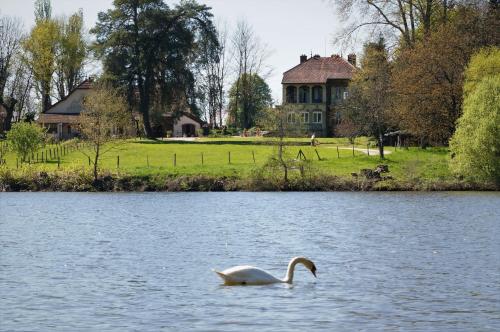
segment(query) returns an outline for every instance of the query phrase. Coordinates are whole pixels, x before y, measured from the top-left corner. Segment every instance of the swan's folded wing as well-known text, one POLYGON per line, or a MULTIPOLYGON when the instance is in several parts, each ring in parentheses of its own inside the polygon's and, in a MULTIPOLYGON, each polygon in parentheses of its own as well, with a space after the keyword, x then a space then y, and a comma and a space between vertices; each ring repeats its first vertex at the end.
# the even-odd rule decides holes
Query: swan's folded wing
POLYGON ((255 285, 272 283, 281 282, 265 271, 251 266, 238 266, 219 272, 215 271, 224 281, 226 285, 238 284, 247 285, 255 285))

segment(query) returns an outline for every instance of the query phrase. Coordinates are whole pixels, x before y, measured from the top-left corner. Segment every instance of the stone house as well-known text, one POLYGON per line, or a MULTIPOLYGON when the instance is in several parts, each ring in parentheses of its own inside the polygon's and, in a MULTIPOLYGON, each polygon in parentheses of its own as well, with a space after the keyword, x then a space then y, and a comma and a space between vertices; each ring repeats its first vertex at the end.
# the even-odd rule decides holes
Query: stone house
MULTIPOLYGON (((83 100, 92 89, 92 77, 84 81, 80 84, 64 98, 50 107, 47 111, 41 113, 37 121, 48 130, 48 133, 53 135, 57 139, 69 139, 79 135, 79 116, 83 109, 83 100)), ((161 116, 164 120, 166 130, 171 131, 173 137, 192 136, 196 136, 203 123, 201 120, 188 112, 181 112, 180 116, 175 117, 170 113, 165 113, 161 116)), ((136 119, 140 118, 140 114, 134 114, 136 119)))
POLYGON ((356 54, 350 54, 346 60, 337 54, 330 57, 322 57, 316 55, 308 59, 306 55, 300 56, 300 63, 283 74, 282 84, 283 92, 283 104, 292 109, 287 116, 288 123, 300 123, 309 134, 313 133, 317 136, 330 136, 334 134, 334 128, 339 119, 339 115, 334 108, 347 98, 347 87, 356 69, 356 54))

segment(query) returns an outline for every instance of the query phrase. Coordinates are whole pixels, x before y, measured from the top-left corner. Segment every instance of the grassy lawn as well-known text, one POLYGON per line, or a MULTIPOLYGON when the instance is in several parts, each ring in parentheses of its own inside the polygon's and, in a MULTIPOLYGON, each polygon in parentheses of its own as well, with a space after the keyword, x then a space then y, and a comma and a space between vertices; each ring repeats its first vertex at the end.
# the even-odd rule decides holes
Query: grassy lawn
MULTIPOLYGON (((209 175, 246 177, 256 168, 264 165, 275 148, 267 138, 203 138, 192 142, 174 141, 126 140, 102 156, 101 169, 132 175, 152 175, 156 174, 187 175, 204 174, 209 175), (117 168, 118 155, 121 167, 117 168), (174 155, 176 163, 174 167, 174 155)), ((414 147, 396 150, 392 147, 387 147, 386 151, 390 152, 382 162, 375 154, 370 156, 355 149, 354 155, 347 139, 327 138, 318 139, 321 144, 315 148, 309 145, 310 139, 287 139, 295 145, 286 147, 287 154, 295 158, 300 148, 311 163, 313 169, 326 173, 349 178, 352 172, 358 172, 363 168, 374 168, 377 164, 384 163, 389 165, 390 175, 397 179, 445 180, 451 177, 447 167, 448 153, 445 148, 431 148, 424 150, 414 147), (316 149, 322 160, 318 160, 316 149), (339 146, 339 155, 336 154, 339 146)), ((80 151, 72 151, 60 158, 60 169, 90 168, 87 157, 80 151)), ((50 161, 31 165, 37 169, 50 171, 57 169, 57 158, 50 161)), ((16 156, 8 152, 5 157, 8 168, 16 169, 16 156)), ((366 150, 367 138, 357 139, 356 148, 366 150)))

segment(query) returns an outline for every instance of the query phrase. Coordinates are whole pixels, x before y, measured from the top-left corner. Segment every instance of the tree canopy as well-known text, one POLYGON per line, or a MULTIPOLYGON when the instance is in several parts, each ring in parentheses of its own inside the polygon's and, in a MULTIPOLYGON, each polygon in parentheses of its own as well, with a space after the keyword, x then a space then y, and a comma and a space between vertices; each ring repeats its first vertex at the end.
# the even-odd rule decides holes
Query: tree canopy
POLYGON ((466 93, 464 101, 463 114, 458 120, 457 129, 450 143, 452 154, 450 165, 453 172, 457 175, 481 181, 493 181, 500 185, 500 74, 498 70, 500 61, 500 49, 496 47, 481 51, 472 58, 467 70, 465 86, 466 93))
POLYGON ((242 74, 236 82, 232 86, 229 92, 229 111, 233 124, 238 127, 248 129, 256 125, 256 119, 261 111, 272 106, 271 90, 265 81, 258 74, 242 74))
POLYGON ((184 1, 172 8, 160 0, 114 0, 112 9, 99 13, 97 25, 91 31, 96 35, 95 51, 104 61, 104 78, 126 91, 129 104, 136 105, 143 117, 144 129, 147 136, 153 137, 150 116, 154 106, 162 109, 175 105, 194 108, 195 93, 193 67, 202 61, 205 54, 198 50, 209 41, 217 45, 217 39, 209 7, 199 4, 194 1, 184 1))

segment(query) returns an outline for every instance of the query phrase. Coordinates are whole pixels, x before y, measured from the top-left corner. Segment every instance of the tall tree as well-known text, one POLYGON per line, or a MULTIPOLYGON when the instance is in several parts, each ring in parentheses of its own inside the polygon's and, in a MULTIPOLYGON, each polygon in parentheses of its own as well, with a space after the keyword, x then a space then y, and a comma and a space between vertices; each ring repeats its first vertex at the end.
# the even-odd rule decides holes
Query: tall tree
POLYGON ((228 62, 227 55, 228 51, 227 44, 227 26, 219 26, 217 30, 218 47, 214 48, 211 42, 204 45, 204 51, 207 56, 206 60, 203 64, 202 68, 200 84, 208 121, 212 127, 217 126, 222 126, 223 116, 223 111, 226 99, 226 89, 228 70, 228 62))
POLYGON ((32 71, 36 89, 41 99, 42 111, 45 111, 52 105, 51 96, 53 85, 53 77, 55 70, 56 50, 58 39, 58 25, 56 21, 51 18, 51 8, 49 0, 37 0, 35 3, 35 14, 36 22, 29 35, 22 43, 24 51, 24 61, 29 66, 32 71))
POLYGON ((369 43, 365 45, 364 51, 364 55, 361 62, 361 69, 356 72, 349 88, 349 96, 345 103, 341 106, 341 115, 344 120, 353 126, 357 127, 359 132, 376 138, 378 144, 380 157, 384 159, 384 135, 389 125, 390 87, 391 68, 388 60, 388 56, 384 40, 381 37, 377 43, 369 43))
POLYGON ((81 10, 70 16, 67 20, 63 18, 59 20, 59 36, 56 51, 55 65, 56 67, 56 83, 59 99, 62 99, 78 85, 83 80, 84 74, 84 67, 87 54, 87 44, 84 36, 83 27, 83 13, 81 10))
POLYGON ((253 122, 253 97, 251 94, 253 90, 259 83, 257 77, 266 79, 270 72, 269 68, 265 66, 265 61, 269 54, 265 45, 261 43, 259 39, 255 34, 251 26, 244 20, 240 20, 232 37, 232 49, 236 76, 233 94, 234 98, 232 102, 231 110, 231 122, 244 128, 250 128, 253 122))
POLYGON ((144 129, 147 137, 153 137, 150 114, 155 104, 161 107, 181 101, 185 101, 186 107, 190 106, 194 89, 193 65, 202 55, 199 46, 200 40, 211 39, 216 46, 215 30, 211 20, 210 8, 192 1, 183 1, 172 9, 161 0, 115 0, 113 9, 99 13, 97 25, 91 30, 96 36, 95 50, 104 60, 105 77, 126 90, 130 105, 136 103, 143 118, 144 129))
POLYGON ((16 70, 16 57, 18 57, 20 50, 20 44, 22 36, 22 25, 21 20, 6 16, 0 16, 0 104, 7 110, 7 116, 4 122, 4 129, 9 131, 14 110, 17 100, 12 93, 7 93, 6 88, 9 82, 16 70))
POLYGON ((232 86, 229 93, 229 111, 232 119, 234 119, 239 122, 234 122, 233 125, 243 128, 248 129, 256 125, 256 119, 261 111, 272 106, 271 90, 265 81, 259 76, 259 75, 255 74, 243 74, 232 86))
POLYGON ((456 122, 461 112, 463 85, 463 73, 472 53, 482 46, 498 44, 498 22, 491 21, 483 7, 469 6, 458 6, 453 12, 453 16, 448 23, 440 25, 429 37, 415 44, 415 48, 402 50, 396 57, 393 73, 394 109, 395 119, 401 129, 407 130, 419 139, 423 147, 428 143, 446 144, 454 131, 456 122))
POLYGON ((481 181, 491 181, 500 186, 500 74, 499 70, 500 60, 500 48, 496 47, 484 50, 473 56, 467 69, 466 74, 463 114, 458 120, 457 129, 450 142, 452 157, 450 164, 451 170, 457 175, 481 181))

